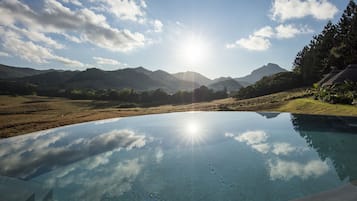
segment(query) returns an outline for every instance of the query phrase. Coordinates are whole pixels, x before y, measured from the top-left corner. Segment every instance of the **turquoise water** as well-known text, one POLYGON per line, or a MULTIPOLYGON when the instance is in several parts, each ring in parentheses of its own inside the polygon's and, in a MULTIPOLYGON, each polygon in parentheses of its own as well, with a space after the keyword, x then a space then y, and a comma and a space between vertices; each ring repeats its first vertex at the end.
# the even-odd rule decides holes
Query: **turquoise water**
POLYGON ((224 112, 187 112, 111 119, 68 126, 0 140, 0 200, 25 200, 32 196, 37 200, 57 200, 61 201, 78 200, 143 200, 147 201, 166 200, 188 201, 251 200, 279 201, 297 199, 352 183, 357 179, 357 118, 296 115, 285 113, 224 112))

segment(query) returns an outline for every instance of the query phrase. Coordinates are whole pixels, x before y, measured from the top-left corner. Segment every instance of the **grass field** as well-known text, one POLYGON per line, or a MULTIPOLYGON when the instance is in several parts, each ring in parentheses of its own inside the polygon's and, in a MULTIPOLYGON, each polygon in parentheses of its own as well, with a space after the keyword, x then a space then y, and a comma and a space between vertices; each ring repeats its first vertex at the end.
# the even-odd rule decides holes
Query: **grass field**
POLYGON ((335 105, 329 104, 314 100, 308 97, 308 95, 303 88, 291 91, 278 93, 260 97, 238 101, 234 99, 230 98, 208 102, 183 105, 165 105, 156 107, 140 108, 119 108, 120 103, 112 101, 73 100, 61 98, 56 98, 33 96, 0 96, 0 137, 9 137, 60 126, 83 122, 109 118, 171 112, 194 111, 270 111, 312 114, 338 115, 357 116, 357 106, 335 105))

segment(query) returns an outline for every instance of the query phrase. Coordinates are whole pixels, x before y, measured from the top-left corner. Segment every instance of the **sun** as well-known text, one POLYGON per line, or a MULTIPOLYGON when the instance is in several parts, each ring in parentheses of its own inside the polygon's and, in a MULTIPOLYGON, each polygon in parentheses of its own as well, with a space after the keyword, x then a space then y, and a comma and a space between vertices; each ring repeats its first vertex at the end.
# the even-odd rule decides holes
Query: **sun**
POLYGON ((209 46, 207 42, 203 37, 199 35, 191 34, 182 40, 180 44, 179 52, 181 59, 186 65, 190 65, 193 66, 201 64, 207 59, 208 55, 209 46))

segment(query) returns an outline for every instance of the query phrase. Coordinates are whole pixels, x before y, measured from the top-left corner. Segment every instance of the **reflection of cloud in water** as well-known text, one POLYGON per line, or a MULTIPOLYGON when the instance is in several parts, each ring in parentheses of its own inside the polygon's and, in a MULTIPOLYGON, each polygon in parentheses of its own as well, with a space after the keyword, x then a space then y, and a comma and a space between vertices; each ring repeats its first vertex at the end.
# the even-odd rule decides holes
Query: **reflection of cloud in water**
POLYGON ((270 149, 270 145, 267 143, 263 143, 268 139, 268 135, 263 131, 250 131, 246 132, 237 136, 231 133, 225 133, 225 137, 227 137, 235 139, 237 141, 246 143, 247 145, 252 147, 255 150, 264 154, 268 153, 270 149))
POLYGON ((244 142, 255 150, 261 153, 266 154, 270 152, 270 150, 273 154, 278 155, 287 155, 295 151, 305 151, 307 150, 302 147, 299 148, 285 142, 269 143, 267 143, 268 135, 263 131, 249 131, 242 134, 236 136, 232 133, 228 132, 224 134, 226 136, 224 137, 232 138, 240 142, 244 142))
POLYGON ((262 143, 266 141, 268 137, 268 135, 263 131, 248 131, 234 138, 236 140, 240 142, 244 142, 248 144, 249 145, 262 143))
MULTIPOLYGON (((75 139, 68 143, 60 143, 61 141, 66 141, 69 133, 61 132, 56 134, 52 133, 41 133, 38 135, 32 135, 21 138, 16 138, 5 141, 6 146, 0 146, 1 148, 0 173, 3 175, 27 179, 37 175, 43 172, 49 171, 57 167, 69 164, 76 161, 81 160, 90 156, 116 149, 124 148, 129 150, 135 147, 142 147, 146 144, 145 136, 137 134, 129 130, 115 130, 105 133, 89 138, 81 138, 75 139)), ((105 163, 105 161, 96 161, 100 163, 105 163)))
POLYGON ((270 149, 270 145, 267 143, 263 143, 261 144, 257 144, 251 145, 251 147, 259 152, 264 154, 268 153, 270 149))
POLYGON ((233 138, 234 136, 234 134, 232 133, 227 132, 226 134, 225 132, 225 137, 233 138))
POLYGON ((116 122, 120 120, 122 118, 110 118, 112 119, 107 119, 95 121, 94 124, 95 125, 99 125, 103 124, 116 122))
POLYGON ((103 200, 104 198, 109 200, 117 198, 126 192, 131 190, 132 184, 142 169, 142 165, 141 160, 137 158, 128 160, 119 161, 114 158, 117 157, 113 155, 114 151, 111 151, 94 157, 98 159, 90 158, 52 172, 44 178, 39 178, 39 180, 49 186, 55 187, 56 191, 64 193, 55 194, 55 197, 60 196, 58 200, 103 200), (111 161, 110 163, 106 163, 105 161, 111 161), (104 161, 104 163, 98 162, 99 161, 104 161))
POLYGON ((273 145, 273 149, 272 152, 277 155, 287 155, 292 152, 296 150, 296 147, 295 147, 288 143, 276 143, 273 145))
POLYGON ((159 146, 156 150, 155 159, 156 157, 156 162, 159 163, 162 161, 164 155, 163 151, 159 146))
POLYGON ((326 173, 329 169, 329 167, 326 162, 323 162, 319 160, 312 160, 304 164, 293 161, 286 161, 279 159, 275 161, 270 160, 269 159, 268 164, 270 171, 270 178, 273 180, 281 179, 282 180, 288 180, 292 178, 293 177, 299 177, 303 179, 307 179, 309 177, 317 177, 322 175, 326 173))

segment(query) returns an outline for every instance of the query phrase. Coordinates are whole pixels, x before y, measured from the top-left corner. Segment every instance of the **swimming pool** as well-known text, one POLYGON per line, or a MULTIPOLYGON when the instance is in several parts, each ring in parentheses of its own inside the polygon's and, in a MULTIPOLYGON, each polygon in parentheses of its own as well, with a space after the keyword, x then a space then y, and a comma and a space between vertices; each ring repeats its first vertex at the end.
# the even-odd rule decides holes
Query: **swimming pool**
POLYGON ((313 200, 337 197, 345 199, 357 200, 357 117, 316 116, 281 113, 229 112, 184 112, 110 119, 67 126, 33 133, 26 135, 0 140, 0 200, 147 200, 151 201, 158 200, 203 200, 208 201, 227 200, 313 200))

